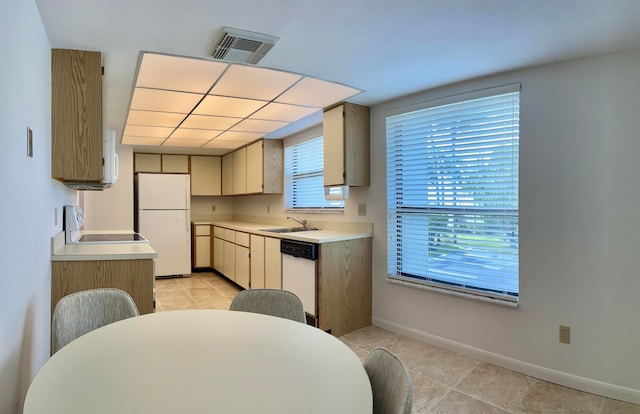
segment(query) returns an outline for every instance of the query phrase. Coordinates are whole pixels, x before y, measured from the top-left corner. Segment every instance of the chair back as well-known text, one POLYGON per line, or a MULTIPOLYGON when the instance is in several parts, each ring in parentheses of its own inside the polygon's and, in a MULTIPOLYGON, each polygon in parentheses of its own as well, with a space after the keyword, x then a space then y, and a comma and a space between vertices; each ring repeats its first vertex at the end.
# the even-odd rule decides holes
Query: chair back
POLYGON ((376 348, 368 355, 363 364, 371 383, 373 395, 373 414, 410 414, 412 409, 413 389, 411 378, 406 368, 399 358, 391 352, 384 348, 376 348))
POLYGON ((299 297, 290 291, 274 289, 253 289, 240 292, 233 300, 230 307, 231 310, 258 313, 284 318, 304 323, 306 323, 306 316, 303 305, 299 297))
POLYGON ((95 329, 120 320, 140 315, 134 301, 128 293, 119 289, 111 288, 102 288, 77 292, 61 298, 55 307, 52 319, 52 354, 73 340, 95 329))

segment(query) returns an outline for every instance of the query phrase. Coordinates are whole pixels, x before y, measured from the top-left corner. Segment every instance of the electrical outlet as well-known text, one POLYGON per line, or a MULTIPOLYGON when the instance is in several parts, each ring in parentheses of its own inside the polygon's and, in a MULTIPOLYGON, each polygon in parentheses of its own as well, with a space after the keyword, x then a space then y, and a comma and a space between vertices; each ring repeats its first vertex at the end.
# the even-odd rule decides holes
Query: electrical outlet
POLYGON ((57 226, 58 224, 58 210, 56 206, 54 209, 54 226, 57 226))
POLYGON ((570 344, 570 327, 561 325, 559 328, 559 342, 562 343, 566 344, 570 344))
POLYGON ((361 216, 366 216, 366 204, 358 204, 358 215, 361 216))
POLYGON ((271 213, 270 212, 270 205, 267 205, 266 210, 267 214, 271 213))
POLYGON ((216 211, 216 205, 212 205, 211 207, 211 211, 214 212, 216 211))

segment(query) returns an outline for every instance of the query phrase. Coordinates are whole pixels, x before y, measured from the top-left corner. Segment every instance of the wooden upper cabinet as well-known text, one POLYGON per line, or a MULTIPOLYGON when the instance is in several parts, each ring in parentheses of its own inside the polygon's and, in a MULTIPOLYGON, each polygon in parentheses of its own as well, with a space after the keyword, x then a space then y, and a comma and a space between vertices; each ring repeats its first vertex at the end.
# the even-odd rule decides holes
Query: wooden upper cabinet
POLYGON ((233 152, 233 195, 243 194, 247 194, 247 154, 246 147, 237 150, 233 152))
POLYGON ((278 194, 283 192, 283 145, 281 140, 264 139, 247 146, 247 185, 246 192, 249 194, 278 194))
POLYGON ((61 49, 51 49, 52 115, 52 177, 61 181, 76 181, 99 182, 103 179, 103 144, 102 121, 102 75, 101 52, 61 49))
POLYGON ((222 195, 232 195, 234 192, 234 182, 233 178, 234 172, 234 153, 230 153, 223 156, 221 160, 222 184, 222 195))
POLYGON ((216 156, 190 156, 191 168, 191 196, 217 196, 221 195, 221 158, 216 156))
POLYGON ((162 173, 162 165, 161 154, 135 153, 134 156, 134 172, 153 173, 162 173))
POLYGON ((368 186, 370 182, 370 118, 369 107, 348 103, 343 103, 324 112, 323 121, 324 149, 324 186, 368 186))
POLYGON ((162 154, 162 173, 178 173, 189 174, 189 155, 162 154))

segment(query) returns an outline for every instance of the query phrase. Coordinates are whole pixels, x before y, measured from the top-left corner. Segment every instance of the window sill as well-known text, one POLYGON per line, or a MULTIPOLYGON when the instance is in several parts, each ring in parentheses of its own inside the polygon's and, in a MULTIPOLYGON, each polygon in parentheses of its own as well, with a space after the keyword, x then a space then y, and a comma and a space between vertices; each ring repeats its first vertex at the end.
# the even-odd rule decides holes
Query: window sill
POLYGON ((426 284, 413 282, 402 279, 398 279, 390 275, 387 275, 387 280, 389 283, 435 292, 478 301, 513 308, 518 308, 519 306, 518 302, 510 301, 492 297, 483 296, 451 289, 448 289, 426 284))
POLYGON ((287 213, 304 214, 344 214, 344 210, 343 208, 339 209, 306 209, 302 208, 300 209, 287 209, 283 210, 287 213))

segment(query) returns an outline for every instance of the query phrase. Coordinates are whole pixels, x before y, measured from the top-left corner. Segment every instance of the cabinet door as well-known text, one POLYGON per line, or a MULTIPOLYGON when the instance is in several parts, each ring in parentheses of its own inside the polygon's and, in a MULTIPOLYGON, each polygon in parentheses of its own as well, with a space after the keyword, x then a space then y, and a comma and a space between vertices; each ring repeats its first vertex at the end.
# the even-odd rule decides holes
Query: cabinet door
POLYGON ((339 186, 345 184, 344 155, 344 106, 341 105, 325 112, 323 116, 324 154, 324 186, 339 186))
POLYGON ((134 156, 134 172, 144 172, 159 173, 162 171, 161 162, 161 154, 157 154, 135 153, 134 156))
POLYGON ((261 140, 251 145, 246 148, 246 193, 263 193, 263 175, 264 169, 263 146, 263 141, 261 140))
POLYGON ((249 248, 244 246, 236 245, 235 252, 235 282, 245 289, 249 289, 250 283, 250 265, 249 248))
POLYGON ((214 240, 213 253, 213 268, 219 272, 224 274, 224 240, 215 236, 214 240))
POLYGON ((209 235, 205 236, 197 236, 193 239, 195 239, 196 245, 194 249, 195 253, 194 268, 202 268, 209 267, 211 262, 210 251, 211 253, 211 239, 209 235))
POLYGON ((103 177, 103 142, 102 119, 102 74, 101 53, 66 49, 51 49, 51 157, 52 164, 51 173, 52 177, 62 181, 66 180, 101 181, 103 177))
POLYGON ((212 156, 191 156, 191 196, 217 196, 221 195, 221 158, 212 156))
POLYGON ((224 240, 224 245, 223 273, 229 279, 234 281, 236 280, 235 271, 235 264, 236 254, 235 250, 236 246, 234 243, 224 240))
POLYGON ((162 154, 162 173, 189 173, 189 159, 188 155, 184 155, 162 154))
POLYGON ((282 288, 282 260, 280 250, 280 239, 268 237, 265 237, 265 288, 280 289, 282 288))
POLYGON ((233 152, 233 194, 247 194, 247 157, 246 159, 247 152, 246 148, 242 148, 233 152))
POLYGON ((233 185, 234 181, 233 179, 234 167, 234 163, 233 152, 222 157, 221 163, 222 173, 222 195, 233 195, 233 185))
POLYGON ((259 289, 265 287, 265 237, 251 234, 250 239, 250 285, 251 289, 259 289))

